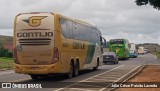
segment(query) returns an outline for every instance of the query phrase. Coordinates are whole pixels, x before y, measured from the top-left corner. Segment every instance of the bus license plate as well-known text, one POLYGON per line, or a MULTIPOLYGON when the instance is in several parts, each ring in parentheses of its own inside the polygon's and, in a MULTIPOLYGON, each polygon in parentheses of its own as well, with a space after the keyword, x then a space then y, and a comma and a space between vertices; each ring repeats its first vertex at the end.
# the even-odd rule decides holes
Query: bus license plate
POLYGON ((32 70, 38 70, 40 68, 38 67, 31 67, 32 70))

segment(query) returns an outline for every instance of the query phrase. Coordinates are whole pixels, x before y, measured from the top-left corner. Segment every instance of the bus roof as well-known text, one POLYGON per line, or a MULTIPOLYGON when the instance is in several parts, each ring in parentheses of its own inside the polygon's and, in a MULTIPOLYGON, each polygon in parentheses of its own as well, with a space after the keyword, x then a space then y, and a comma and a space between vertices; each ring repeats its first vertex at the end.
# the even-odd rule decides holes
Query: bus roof
POLYGON ((63 15, 59 13, 47 12, 30 12, 26 13, 20 13, 16 16, 18 16, 22 14, 42 14, 49 13, 55 15, 57 15, 64 18, 78 23, 91 27, 95 28, 99 31, 100 31, 96 26, 96 25, 90 23, 85 21, 73 18, 68 17, 63 15))
POLYGON ((67 19, 72 21, 76 21, 75 22, 83 24, 87 26, 92 26, 93 28, 97 28, 95 25, 90 23, 83 20, 80 20, 75 18, 71 18, 58 13, 53 13, 58 15, 59 15, 59 16, 67 19))

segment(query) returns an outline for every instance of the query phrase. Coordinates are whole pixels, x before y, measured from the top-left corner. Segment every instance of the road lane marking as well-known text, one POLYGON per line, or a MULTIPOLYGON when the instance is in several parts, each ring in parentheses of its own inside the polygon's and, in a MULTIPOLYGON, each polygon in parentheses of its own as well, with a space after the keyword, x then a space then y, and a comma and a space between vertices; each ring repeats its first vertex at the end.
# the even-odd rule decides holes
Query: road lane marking
MULTIPOLYGON (((113 80, 108 80, 104 78, 92 78, 94 79, 90 79, 88 80, 93 80, 104 81, 115 81, 113 80)), ((93 81, 93 82, 94 82, 95 81, 93 81)))
POLYGON ((106 73, 110 72, 111 71, 119 68, 125 65, 121 65, 117 67, 110 70, 104 72, 91 77, 83 80, 79 82, 87 81, 85 80, 91 79, 98 76, 103 74, 106 73))
POLYGON ((19 79, 11 81, 8 82, 18 82, 30 80, 32 78, 26 77, 28 78, 19 79))
POLYGON ((5 72, 7 71, 3 72, 0 72, 0 75, 4 75, 14 73, 14 71, 5 72))
POLYGON ((155 54, 155 59, 157 59, 157 56, 155 54))
POLYGON ((69 85, 62 88, 60 88, 52 91, 59 91, 69 87, 77 84, 80 82, 83 82, 89 79, 91 79, 98 76, 103 74, 106 73, 110 72, 111 71, 119 68, 125 65, 121 65, 117 67, 109 70, 96 75, 89 78, 83 80, 69 85))
POLYGON ((135 70, 139 67, 142 65, 140 65, 136 67, 132 70, 121 77, 114 82, 117 82, 118 81, 129 74, 135 70))
POLYGON ((77 85, 84 86, 95 87, 93 88, 97 87, 95 88, 101 88, 101 86, 90 85, 86 84, 85 85, 80 83, 76 84, 77 85))
POLYGON ((90 79, 92 80, 88 80, 84 82, 107 82, 105 81, 109 82, 112 82, 116 80, 106 80, 94 79, 90 79))
POLYGON ((74 88, 69 88, 75 90, 87 91, 96 91, 94 90, 90 90, 86 89, 74 88))
POLYGON ((116 79, 118 77, 109 77, 105 76, 107 77, 95 77, 97 78, 108 79, 116 79))
MULTIPOLYGON (((118 82, 118 81, 126 76, 135 70, 139 67, 142 65, 140 65, 136 67, 132 70, 127 73, 121 77, 119 78, 115 81, 113 82, 118 82)), ((103 91, 107 88, 105 87, 99 90, 97 91, 103 91)))

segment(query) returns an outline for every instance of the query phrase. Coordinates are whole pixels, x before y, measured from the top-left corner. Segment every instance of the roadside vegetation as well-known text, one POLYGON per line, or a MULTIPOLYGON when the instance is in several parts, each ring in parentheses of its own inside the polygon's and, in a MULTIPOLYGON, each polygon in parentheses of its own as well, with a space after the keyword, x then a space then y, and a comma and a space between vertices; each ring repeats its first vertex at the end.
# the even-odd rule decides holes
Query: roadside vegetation
POLYGON ((14 64, 13 59, 13 52, 8 50, 9 49, 6 49, 2 47, 0 49, 0 70, 7 69, 13 69, 14 64))
POLYGON ((1 57, 0 58, 0 70, 5 69, 13 69, 14 65, 13 58, 1 57))
POLYGON ((154 54, 159 58, 160 58, 160 50, 159 52, 155 52, 154 54))

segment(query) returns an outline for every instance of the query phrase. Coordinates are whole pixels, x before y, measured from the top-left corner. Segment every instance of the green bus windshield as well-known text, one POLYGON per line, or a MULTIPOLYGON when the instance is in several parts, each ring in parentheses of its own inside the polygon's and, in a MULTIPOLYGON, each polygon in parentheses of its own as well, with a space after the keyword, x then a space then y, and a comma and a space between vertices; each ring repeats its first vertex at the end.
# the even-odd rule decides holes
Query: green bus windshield
POLYGON ((124 44, 124 41, 121 39, 117 39, 113 40, 110 40, 110 44, 112 45, 113 44, 124 44))

